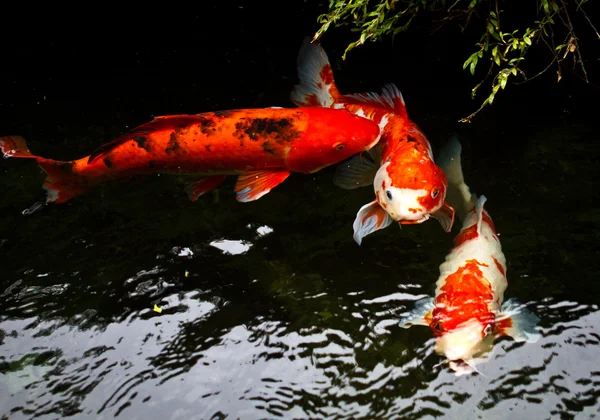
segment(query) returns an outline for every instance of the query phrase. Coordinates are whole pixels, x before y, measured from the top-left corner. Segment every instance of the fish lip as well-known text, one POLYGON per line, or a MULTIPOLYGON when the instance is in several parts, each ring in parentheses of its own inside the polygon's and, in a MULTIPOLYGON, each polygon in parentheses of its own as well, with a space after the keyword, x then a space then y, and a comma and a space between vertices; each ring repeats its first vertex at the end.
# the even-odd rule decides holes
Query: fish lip
POLYGON ((468 375, 479 371, 477 369, 474 364, 468 362, 462 359, 457 359, 453 360, 449 360, 449 364, 450 368, 454 371, 456 376, 468 375))
POLYGON ((401 224, 419 224, 429 220, 430 216, 429 214, 424 214, 422 218, 414 220, 406 219, 401 219, 397 221, 401 224))

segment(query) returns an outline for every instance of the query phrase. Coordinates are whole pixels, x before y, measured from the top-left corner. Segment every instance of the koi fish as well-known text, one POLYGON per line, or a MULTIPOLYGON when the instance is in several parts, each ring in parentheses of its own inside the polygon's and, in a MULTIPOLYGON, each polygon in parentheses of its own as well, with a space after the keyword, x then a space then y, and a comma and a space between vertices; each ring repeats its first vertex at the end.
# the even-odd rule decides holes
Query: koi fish
POLYGON ((516 341, 536 342, 540 335, 534 330, 539 318, 513 298, 503 302, 504 292, 507 286, 506 261, 492 219, 484 207, 486 196, 477 198, 464 183, 460 161, 461 146, 457 139, 451 139, 445 149, 440 161, 449 179, 449 190, 448 197, 457 210, 457 216, 463 220, 462 230, 454 241, 455 245, 439 268, 440 276, 436 283, 435 297, 422 299, 416 303, 415 308, 399 325, 405 329, 413 325, 428 325, 436 338, 435 351, 445 356, 457 376, 476 371, 476 364, 489 357, 495 339, 501 336, 510 336, 516 341))
POLYGON ((381 94, 369 93, 343 95, 338 91, 327 55, 320 45, 306 38, 298 55, 298 72, 300 83, 295 86, 291 94, 291 101, 300 106, 319 106, 338 109, 345 109, 357 115, 373 120, 381 127, 382 135, 378 147, 374 149, 370 160, 367 155, 356 156, 337 168, 334 182, 342 188, 352 189, 373 184, 375 192, 375 200, 365 205, 358 211, 354 224, 354 239, 360 245, 364 236, 386 227, 394 221, 404 224, 422 223, 432 217, 437 219, 445 231, 450 232, 454 219, 454 210, 445 200, 447 185, 445 174, 435 163, 429 141, 417 125, 408 118, 404 100, 396 85, 390 84, 385 86, 381 94))
POLYGON ((47 174, 43 187, 47 192, 47 203, 63 203, 105 181, 141 174, 165 173, 194 175, 194 180, 186 185, 185 190, 192 201, 222 183, 228 175, 238 175, 235 187, 236 199, 241 202, 253 201, 264 195, 287 178, 291 172, 312 173, 371 148, 380 138, 379 126, 374 122, 343 110, 308 108, 285 109, 281 108, 268 108, 210 112, 201 114, 162 116, 140 126, 102 146, 89 156, 72 161, 58 161, 34 155, 28 149, 24 139, 17 136, 0 138, 0 146, 5 158, 12 157, 34 159, 47 174))

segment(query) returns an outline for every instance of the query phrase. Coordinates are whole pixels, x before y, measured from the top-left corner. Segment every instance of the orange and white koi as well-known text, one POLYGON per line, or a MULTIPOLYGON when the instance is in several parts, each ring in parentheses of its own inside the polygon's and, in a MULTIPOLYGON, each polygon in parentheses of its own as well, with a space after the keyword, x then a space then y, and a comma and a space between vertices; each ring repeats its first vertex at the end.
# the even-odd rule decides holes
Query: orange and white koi
POLYGON ((255 201, 286 179, 291 172, 312 173, 371 148, 380 139, 380 129, 376 123, 343 110, 307 107, 291 109, 276 108, 223 111, 191 115, 162 116, 140 126, 101 147, 91 155, 72 161, 61 161, 44 158, 31 153, 22 137, 0 137, 0 147, 5 157, 33 158, 47 174, 43 187, 47 192, 47 203, 63 203, 104 181, 124 178, 140 174, 166 173, 195 175, 194 181, 187 184, 185 190, 192 201, 222 183, 228 175, 239 175, 235 188, 238 202, 255 201))
POLYGON ((431 328, 436 338, 435 351, 445 356, 457 376, 476 371, 476 363, 485 359, 493 348, 494 340, 501 335, 511 336, 515 341, 535 342, 539 337, 535 330, 539 318, 512 298, 503 303, 504 293, 507 286, 506 262, 494 224, 484 206, 486 200, 485 196, 477 198, 464 183, 460 161, 460 143, 455 139, 451 139, 439 160, 449 179, 449 191, 448 198, 457 210, 457 216, 463 220, 462 230, 454 241, 455 245, 440 266, 440 276, 436 283, 435 297, 418 301, 413 312, 402 321, 400 326, 406 328, 412 325, 425 325, 431 328))
POLYGON ((350 189, 373 184, 376 199, 359 209, 354 224, 354 237, 359 246, 364 236, 390 225, 394 220, 402 224, 422 223, 432 217, 437 218, 445 231, 450 231, 454 220, 454 210, 444 201, 447 187, 446 174, 435 164, 429 141, 417 125, 408 118, 404 100, 398 88, 394 84, 385 85, 381 94, 371 93, 342 95, 337 89, 328 57, 320 45, 306 38, 298 55, 298 74, 300 82, 291 92, 291 100, 298 106, 318 106, 349 110, 355 114, 376 121, 381 128, 382 136, 377 148, 374 148, 373 159, 369 159, 365 156, 358 156, 339 166, 334 181, 340 187, 350 189))

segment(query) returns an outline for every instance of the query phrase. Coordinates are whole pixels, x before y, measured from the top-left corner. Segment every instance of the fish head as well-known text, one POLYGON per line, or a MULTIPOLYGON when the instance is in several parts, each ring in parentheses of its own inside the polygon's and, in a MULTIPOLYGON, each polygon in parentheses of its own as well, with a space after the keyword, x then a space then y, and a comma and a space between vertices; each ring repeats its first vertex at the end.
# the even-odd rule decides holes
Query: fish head
POLYGON ((466 374, 476 371, 475 365, 478 361, 485 360, 485 355, 492 350, 495 337, 492 333, 493 329, 492 324, 482 322, 477 319, 470 319, 452 330, 440 332, 436 339, 435 350, 438 354, 444 355, 449 360, 451 369, 458 375, 466 374))
POLYGON ((327 124, 322 122, 309 130, 302 136, 295 140, 289 150, 287 158, 288 164, 294 171, 313 173, 326 167, 343 161, 355 155, 361 155, 369 150, 379 142, 381 135, 379 126, 372 121, 355 115, 343 110, 337 110, 323 109, 329 112, 339 112, 336 120, 326 120, 327 124))
POLYGON ((431 217, 437 218, 447 232, 451 229, 454 218, 454 210, 444 201, 447 189, 447 182, 444 172, 430 159, 409 163, 396 161, 392 158, 381 166, 374 177, 374 187, 377 200, 381 207, 385 209, 392 219, 402 224, 416 224, 425 222, 431 217))

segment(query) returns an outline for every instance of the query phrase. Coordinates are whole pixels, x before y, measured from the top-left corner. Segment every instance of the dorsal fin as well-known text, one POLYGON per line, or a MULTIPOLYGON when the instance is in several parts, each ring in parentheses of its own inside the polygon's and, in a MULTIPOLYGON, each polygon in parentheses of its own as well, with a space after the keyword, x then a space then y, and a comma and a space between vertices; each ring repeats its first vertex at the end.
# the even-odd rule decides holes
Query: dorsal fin
POLYGON ((315 42, 311 42, 311 38, 305 37, 297 59, 297 68, 299 83, 293 89, 290 95, 291 102, 299 106, 313 106, 332 107, 341 96, 338 91, 333 76, 333 72, 326 53, 319 43, 315 42))
POLYGON ((204 114, 188 114, 183 114, 181 115, 157 116, 151 121, 143 124, 137 127, 113 140, 101 146, 92 153, 88 159, 88 164, 90 164, 96 160, 102 155, 108 152, 118 146, 130 140, 135 137, 148 135, 150 133, 171 128, 190 125, 192 123, 202 120, 204 114))
POLYGON ((487 199, 484 195, 482 195, 478 198, 476 206, 477 220, 477 233, 481 235, 481 226, 483 218, 484 206, 485 203, 487 199))
POLYGON ((388 84, 383 87, 381 95, 372 92, 344 95, 348 98, 351 98, 362 103, 378 107, 382 107, 401 116, 406 116, 406 109, 403 97, 396 85, 392 84, 388 84))

